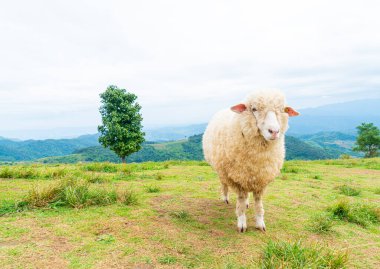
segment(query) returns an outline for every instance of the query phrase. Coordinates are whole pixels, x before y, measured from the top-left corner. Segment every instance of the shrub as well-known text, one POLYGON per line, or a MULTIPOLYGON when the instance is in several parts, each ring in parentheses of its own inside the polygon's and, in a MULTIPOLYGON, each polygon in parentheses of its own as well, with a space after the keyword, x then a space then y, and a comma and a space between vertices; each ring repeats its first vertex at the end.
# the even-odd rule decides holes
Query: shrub
POLYGON ((344 268, 347 261, 347 255, 345 254, 334 252, 329 249, 326 249, 319 246, 309 247, 302 246, 300 241, 295 243, 269 241, 263 250, 262 259, 260 264, 260 268, 292 268, 296 269, 301 268, 344 268))
POLYGON ((350 196, 357 196, 359 195, 361 191, 347 185, 343 185, 339 187, 340 192, 345 195, 350 196))
POLYGON ((337 219, 353 223, 355 223, 364 227, 367 227, 368 225, 378 223, 380 220, 380 213, 379 209, 370 206, 366 204, 351 204, 346 200, 342 200, 328 209, 331 211, 334 217, 338 218, 337 219))
POLYGON ((320 180, 322 179, 322 176, 320 175, 315 175, 313 178, 313 179, 320 180))

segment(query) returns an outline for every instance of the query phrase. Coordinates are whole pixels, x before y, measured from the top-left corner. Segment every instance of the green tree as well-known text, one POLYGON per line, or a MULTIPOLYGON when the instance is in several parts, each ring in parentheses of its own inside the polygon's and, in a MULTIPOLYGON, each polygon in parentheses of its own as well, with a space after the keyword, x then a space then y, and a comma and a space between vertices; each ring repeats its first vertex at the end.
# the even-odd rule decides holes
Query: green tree
POLYGON ((120 89, 116 86, 109 86, 106 91, 100 94, 102 104, 99 110, 102 118, 102 125, 98 126, 98 130, 100 133, 99 141, 103 146, 112 150, 120 157, 123 163, 125 163, 125 158, 131 154, 141 149, 141 145, 144 140, 145 133, 142 130, 142 117, 140 113, 141 106, 136 101, 137 97, 135 94, 128 92, 124 89, 120 89))
POLYGON ((380 130, 372 123, 362 123, 360 126, 356 127, 358 131, 358 136, 355 144, 356 146, 352 149, 355 151, 360 151, 365 153, 365 157, 367 158, 376 157, 378 156, 378 150, 380 147, 380 130))

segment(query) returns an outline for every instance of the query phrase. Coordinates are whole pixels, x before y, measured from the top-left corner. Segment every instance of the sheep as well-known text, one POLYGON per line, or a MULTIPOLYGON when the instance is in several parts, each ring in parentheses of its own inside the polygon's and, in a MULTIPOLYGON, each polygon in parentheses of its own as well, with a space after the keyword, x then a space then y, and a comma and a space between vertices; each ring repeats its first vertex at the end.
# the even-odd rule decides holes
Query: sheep
POLYGON ((283 164, 285 155, 285 146, 284 135, 288 128, 288 117, 300 115, 297 111, 286 105, 284 94, 278 91, 269 90, 255 92, 248 95, 245 101, 230 108, 216 113, 209 123, 204 133, 202 142, 205 159, 217 173, 221 182, 222 198, 228 205, 228 192, 230 188, 237 193, 236 213, 238 231, 245 232, 247 225, 245 212, 249 205, 249 192, 253 193, 255 204, 255 227, 262 231, 266 231, 264 219, 264 211, 262 197, 267 185, 279 174, 283 164))

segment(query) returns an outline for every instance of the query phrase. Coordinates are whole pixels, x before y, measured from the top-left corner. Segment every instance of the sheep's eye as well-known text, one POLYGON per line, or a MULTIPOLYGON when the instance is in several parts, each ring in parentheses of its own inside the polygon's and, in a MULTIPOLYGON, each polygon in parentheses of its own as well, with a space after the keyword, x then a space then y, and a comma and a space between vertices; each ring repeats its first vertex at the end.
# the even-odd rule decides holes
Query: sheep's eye
POLYGON ((258 110, 256 108, 252 108, 252 111, 255 112, 258 110))

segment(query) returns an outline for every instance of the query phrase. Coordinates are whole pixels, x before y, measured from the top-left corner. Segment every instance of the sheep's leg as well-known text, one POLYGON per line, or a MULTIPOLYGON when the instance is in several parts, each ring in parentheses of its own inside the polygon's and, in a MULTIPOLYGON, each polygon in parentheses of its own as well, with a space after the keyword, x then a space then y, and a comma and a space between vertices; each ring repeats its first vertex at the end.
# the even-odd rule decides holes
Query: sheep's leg
POLYGON ((266 229, 264 219, 264 210, 262 200, 262 194, 256 194, 255 197, 255 218, 256 222, 255 227, 260 230, 262 231, 266 231, 266 229))
POLYGON ((246 208, 248 209, 249 207, 249 192, 247 195, 246 201, 245 199, 246 208))
POLYGON ((245 232, 247 228, 246 218, 246 214, 245 214, 247 206, 246 207, 247 196, 248 198, 248 193, 247 193, 242 192, 238 194, 237 202, 236 206, 237 222, 238 231, 241 232, 245 232))
POLYGON ((221 188, 222 200, 227 204, 229 204, 228 189, 228 185, 223 183, 222 184, 221 188))

